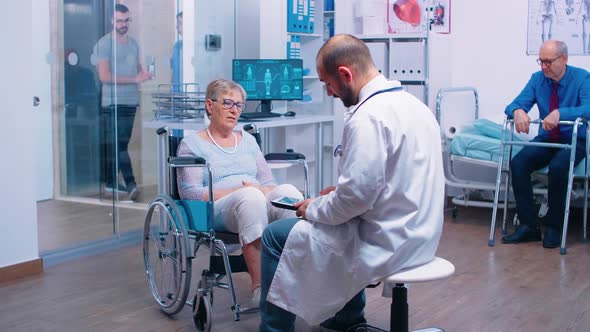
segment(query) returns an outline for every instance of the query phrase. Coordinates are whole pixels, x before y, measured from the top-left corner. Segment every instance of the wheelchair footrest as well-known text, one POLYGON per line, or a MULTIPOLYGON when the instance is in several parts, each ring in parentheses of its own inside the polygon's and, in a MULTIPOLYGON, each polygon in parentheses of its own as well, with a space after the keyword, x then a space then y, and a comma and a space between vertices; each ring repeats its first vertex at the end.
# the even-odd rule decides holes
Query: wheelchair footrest
MULTIPOLYGON (((229 261, 232 273, 242 272, 246 272, 248 271, 243 255, 238 255, 240 256, 234 255, 235 256, 229 255, 229 261)), ((216 274, 226 274, 222 256, 214 256, 210 258, 210 271, 216 274)))

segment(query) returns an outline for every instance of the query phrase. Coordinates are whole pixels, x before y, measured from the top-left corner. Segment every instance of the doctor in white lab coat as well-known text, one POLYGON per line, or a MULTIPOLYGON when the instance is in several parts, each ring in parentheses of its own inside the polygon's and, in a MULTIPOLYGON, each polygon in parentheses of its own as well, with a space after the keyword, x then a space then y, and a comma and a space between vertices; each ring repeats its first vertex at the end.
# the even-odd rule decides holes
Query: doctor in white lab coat
POLYGON ((295 316, 301 317, 311 325, 321 324, 326 328, 343 331, 353 325, 364 323, 365 287, 399 270, 427 263, 434 258, 442 230, 444 191, 444 180, 439 126, 429 108, 416 98, 402 89, 399 82, 388 82, 375 67, 367 47, 361 40, 349 35, 336 35, 327 41, 318 52, 316 62, 319 78, 325 83, 328 95, 341 99, 347 110, 341 145, 337 149, 339 176, 337 186, 321 191, 321 196, 298 203, 297 215, 303 218, 279 220, 268 226, 262 236, 261 324, 260 331, 293 331, 295 316))

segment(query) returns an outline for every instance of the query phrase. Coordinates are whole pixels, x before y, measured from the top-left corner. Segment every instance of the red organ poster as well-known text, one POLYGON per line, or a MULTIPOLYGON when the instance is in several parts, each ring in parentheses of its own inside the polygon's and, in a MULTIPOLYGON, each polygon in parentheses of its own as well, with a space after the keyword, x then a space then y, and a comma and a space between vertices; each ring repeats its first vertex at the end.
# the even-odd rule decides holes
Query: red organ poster
POLYGON ((422 35, 426 30, 427 25, 426 6, 426 0, 388 0, 387 7, 387 13, 388 31, 389 33, 412 34, 422 35))

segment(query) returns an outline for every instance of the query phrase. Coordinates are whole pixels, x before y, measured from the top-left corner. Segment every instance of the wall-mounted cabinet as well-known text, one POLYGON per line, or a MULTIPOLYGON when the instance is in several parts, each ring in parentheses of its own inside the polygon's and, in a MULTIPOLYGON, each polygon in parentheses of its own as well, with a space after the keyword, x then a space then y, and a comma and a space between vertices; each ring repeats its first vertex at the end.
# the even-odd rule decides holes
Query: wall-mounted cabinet
POLYGON ((428 39, 427 35, 423 37, 400 37, 392 35, 383 36, 357 35, 357 37, 365 41, 368 46, 377 67, 382 73, 386 77, 392 80, 399 80, 406 89, 424 102, 428 104, 428 39))
POLYGON ((366 42, 370 50, 377 67, 384 76, 392 80, 399 80, 406 89, 426 103, 428 103, 429 72, 428 67, 428 11, 423 1, 415 1, 420 14, 413 18, 412 24, 402 21, 398 16, 408 20, 408 15, 395 13, 394 6, 391 1, 365 1, 335 0, 336 33, 345 33, 354 35, 366 42))
MULTIPOLYGON (((250 18, 247 26, 244 19, 238 19, 238 56, 243 56, 248 49, 247 56, 268 59, 301 58, 303 65, 303 99, 292 101, 273 101, 272 113, 283 113, 293 110, 296 114, 291 125, 283 127, 268 128, 269 145, 265 146, 267 151, 280 151, 284 149, 292 149, 305 155, 310 166, 310 181, 319 189, 333 183, 331 177, 331 159, 317 152, 332 149, 332 120, 333 116, 332 99, 327 96, 324 86, 317 75, 315 59, 318 51, 324 42, 324 0, 263 0, 255 1, 249 0, 249 8, 244 8, 250 13, 256 10, 258 20, 254 23, 250 18), (304 20, 294 19, 294 14, 302 14, 304 20), (257 31, 259 36, 253 37, 249 31, 257 31), (252 52, 253 45, 257 45, 257 53, 252 52), (239 39, 249 39, 248 45, 239 39), (318 119, 314 120, 306 121, 312 118, 318 119)), ((284 180, 293 184, 299 176, 295 168, 276 175, 280 182, 284 180)))
POLYGON ((290 102, 275 103, 274 112, 282 113, 283 111, 292 110, 298 113, 332 114, 331 105, 327 100, 322 84, 319 80, 317 74, 315 60, 316 55, 324 40, 323 25, 324 27, 324 0, 260 0, 260 58, 301 58, 303 62, 303 73, 304 77, 303 86, 303 100, 290 102), (303 10, 303 15, 308 15, 308 19, 314 23, 308 23, 306 28, 293 28, 294 24, 292 18, 299 10, 303 10))

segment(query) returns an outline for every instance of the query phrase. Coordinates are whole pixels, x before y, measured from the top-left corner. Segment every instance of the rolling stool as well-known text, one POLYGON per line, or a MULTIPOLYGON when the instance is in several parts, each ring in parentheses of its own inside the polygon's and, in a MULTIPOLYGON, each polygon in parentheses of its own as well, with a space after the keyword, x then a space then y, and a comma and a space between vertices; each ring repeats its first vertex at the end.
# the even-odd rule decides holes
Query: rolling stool
MULTIPOLYGON (((392 298, 390 313, 390 332, 409 332, 408 316, 407 289, 404 284, 434 281, 446 278, 454 274, 455 268, 453 264, 446 260, 436 256, 432 261, 423 265, 413 268, 402 270, 382 280, 384 284, 382 296, 392 298)), ((414 332, 444 332, 444 330, 437 328, 425 328, 414 332)))

